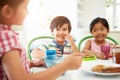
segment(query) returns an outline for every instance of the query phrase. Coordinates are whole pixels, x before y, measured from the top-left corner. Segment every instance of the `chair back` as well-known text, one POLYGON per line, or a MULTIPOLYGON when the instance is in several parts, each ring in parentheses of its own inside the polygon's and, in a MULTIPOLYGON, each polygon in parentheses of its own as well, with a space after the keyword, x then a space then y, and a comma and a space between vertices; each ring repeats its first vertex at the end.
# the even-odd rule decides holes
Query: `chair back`
POLYGON ((42 45, 45 40, 48 41, 46 40, 51 40, 55 38, 51 36, 39 36, 37 37, 36 37, 30 40, 28 44, 28 56, 31 61, 32 59, 31 54, 31 50, 35 48, 41 44, 42 42, 42 45))
MULTIPOLYGON (((86 36, 81 39, 78 44, 78 49, 81 50, 83 45, 81 44, 85 43, 85 41, 91 38, 93 38, 93 36, 91 34, 90 36, 86 36)), ((118 42, 116 40, 111 37, 107 36, 106 39, 107 41, 112 43, 118 45, 118 42)))

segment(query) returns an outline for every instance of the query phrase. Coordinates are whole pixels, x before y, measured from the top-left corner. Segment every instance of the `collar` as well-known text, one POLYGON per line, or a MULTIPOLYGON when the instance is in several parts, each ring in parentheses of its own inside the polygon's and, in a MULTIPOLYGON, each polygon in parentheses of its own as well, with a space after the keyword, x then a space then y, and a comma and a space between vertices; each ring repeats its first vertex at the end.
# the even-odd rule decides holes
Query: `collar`
MULTIPOLYGON (((63 46, 67 45, 68 41, 66 39, 65 42, 63 46)), ((59 44, 58 44, 54 39, 53 42, 54 43, 57 45, 61 45, 59 44)))
POLYGON ((11 27, 12 26, 8 26, 4 24, 0 24, 0 31, 2 31, 9 30, 13 32, 17 35, 18 35, 18 33, 14 31, 11 27))
POLYGON ((8 26, 3 24, 0 24, 0 30, 11 30, 11 27, 8 26))

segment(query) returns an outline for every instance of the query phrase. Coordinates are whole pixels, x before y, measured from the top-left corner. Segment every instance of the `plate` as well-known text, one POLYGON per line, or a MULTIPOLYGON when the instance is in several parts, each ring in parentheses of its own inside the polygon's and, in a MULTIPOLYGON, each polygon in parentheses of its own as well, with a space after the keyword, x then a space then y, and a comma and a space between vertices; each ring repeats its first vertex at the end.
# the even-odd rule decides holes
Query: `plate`
POLYGON ((94 60, 97 59, 94 55, 93 57, 87 57, 85 59, 85 57, 81 59, 84 61, 94 60))
MULTIPOLYGON (((119 73, 106 73, 98 72, 94 72, 92 71, 92 67, 95 66, 95 65, 87 67, 82 67, 81 70, 85 72, 97 75, 107 76, 120 75, 120 71, 119 73)), ((120 67, 120 65, 118 64, 109 64, 104 66, 111 66, 120 67)), ((103 63, 102 65, 104 65, 103 63)))

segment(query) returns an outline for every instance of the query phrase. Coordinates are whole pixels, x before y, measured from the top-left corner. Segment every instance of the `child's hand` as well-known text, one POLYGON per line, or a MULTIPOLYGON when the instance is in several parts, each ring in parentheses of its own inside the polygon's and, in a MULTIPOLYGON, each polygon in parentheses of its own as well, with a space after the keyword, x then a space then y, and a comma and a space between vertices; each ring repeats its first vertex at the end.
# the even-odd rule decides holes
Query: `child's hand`
POLYGON ((59 57, 62 53, 59 48, 56 48, 57 57, 58 55, 59 57))
POLYGON ((70 43, 73 42, 74 42, 74 38, 69 34, 70 35, 66 35, 65 37, 70 43))
POLYGON ((42 60, 39 60, 38 62, 34 63, 39 66, 45 66, 45 64, 44 60, 40 59, 42 60))
POLYGON ((80 53, 75 53, 71 54, 62 62, 67 65, 65 66, 71 70, 76 69, 78 69, 81 65, 82 61, 82 57, 81 57, 80 53))
POLYGON ((101 59, 105 59, 105 57, 104 53, 96 53, 97 58, 101 59))
POLYGON ((37 60, 34 60, 30 62, 30 67, 37 67, 42 66, 46 66, 44 61, 41 59, 37 60))
POLYGON ((56 52, 57 54, 61 54, 61 52, 59 48, 56 48, 56 52))

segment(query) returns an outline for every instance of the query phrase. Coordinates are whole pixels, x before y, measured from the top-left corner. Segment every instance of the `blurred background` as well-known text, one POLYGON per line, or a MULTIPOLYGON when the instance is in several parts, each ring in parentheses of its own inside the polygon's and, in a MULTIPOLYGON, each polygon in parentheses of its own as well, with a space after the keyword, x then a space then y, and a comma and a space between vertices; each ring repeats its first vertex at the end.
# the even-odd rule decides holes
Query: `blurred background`
POLYGON ((89 30, 89 25, 92 20, 97 17, 103 17, 107 19, 109 23, 110 27, 110 31, 109 36, 113 37, 114 38, 120 43, 120 37, 118 37, 120 34, 120 12, 119 14, 120 8, 120 0, 30 0, 30 2, 28 6, 29 12, 22 26, 14 27, 17 25, 13 25, 13 29, 14 29, 20 33, 20 38, 24 46, 27 49, 28 42, 33 38, 37 36, 40 36, 47 35, 51 36, 50 30, 49 28, 51 20, 55 17, 59 15, 68 17, 70 19, 72 26, 72 31, 71 33, 78 42, 83 36, 90 35, 89 30))

